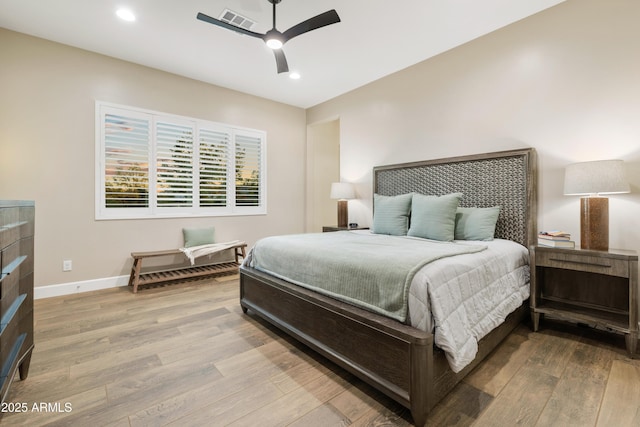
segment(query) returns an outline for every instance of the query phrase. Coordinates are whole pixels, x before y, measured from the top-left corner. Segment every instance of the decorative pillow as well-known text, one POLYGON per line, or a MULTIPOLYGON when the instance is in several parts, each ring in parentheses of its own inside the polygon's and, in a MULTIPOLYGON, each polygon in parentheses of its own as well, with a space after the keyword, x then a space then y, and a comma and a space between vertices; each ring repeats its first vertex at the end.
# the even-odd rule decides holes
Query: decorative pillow
POLYGON ((400 235, 406 235, 409 221, 409 214, 411 209, 412 193, 395 196, 385 196, 374 193, 374 215, 372 228, 372 232, 377 234, 400 235))
POLYGON ((184 243, 184 247, 189 247, 215 243, 214 242, 214 227, 209 227, 207 228, 198 228, 190 229, 184 228, 183 231, 184 243))
POLYGON ((456 210, 463 195, 459 192, 441 196, 428 196, 420 194, 413 194, 412 205, 412 212, 411 225, 407 235, 411 236, 443 241, 453 241, 454 237, 456 210))
POLYGON ((467 208, 459 207, 456 214, 455 237, 456 240, 475 240, 488 241, 493 240, 495 232, 496 224, 500 210, 500 206, 485 208, 467 208))

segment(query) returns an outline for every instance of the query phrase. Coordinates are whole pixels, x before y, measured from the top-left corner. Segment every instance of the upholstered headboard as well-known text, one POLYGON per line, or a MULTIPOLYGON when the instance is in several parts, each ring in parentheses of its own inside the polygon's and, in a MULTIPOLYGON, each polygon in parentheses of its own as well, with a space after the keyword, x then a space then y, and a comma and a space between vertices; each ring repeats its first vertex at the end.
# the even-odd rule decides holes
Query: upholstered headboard
POLYGON ((502 206, 496 227, 496 237, 515 241, 527 247, 535 243, 537 234, 537 161, 535 149, 524 149, 473 155, 375 167, 373 171, 373 182, 374 193, 390 196, 414 192, 430 195, 442 195, 457 192, 464 193, 459 206, 468 207, 481 207, 502 206))

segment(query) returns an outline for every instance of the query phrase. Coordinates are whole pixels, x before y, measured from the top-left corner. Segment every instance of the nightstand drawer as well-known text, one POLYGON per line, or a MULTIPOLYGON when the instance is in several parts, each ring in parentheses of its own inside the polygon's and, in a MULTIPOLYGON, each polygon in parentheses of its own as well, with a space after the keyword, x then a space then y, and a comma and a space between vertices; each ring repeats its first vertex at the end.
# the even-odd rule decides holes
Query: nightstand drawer
POLYGON ((585 254, 578 254, 567 251, 565 254, 563 250, 545 251, 544 249, 536 248, 535 261, 537 267, 548 267, 596 273, 627 278, 629 275, 629 264, 627 260, 607 257, 590 256, 585 254))

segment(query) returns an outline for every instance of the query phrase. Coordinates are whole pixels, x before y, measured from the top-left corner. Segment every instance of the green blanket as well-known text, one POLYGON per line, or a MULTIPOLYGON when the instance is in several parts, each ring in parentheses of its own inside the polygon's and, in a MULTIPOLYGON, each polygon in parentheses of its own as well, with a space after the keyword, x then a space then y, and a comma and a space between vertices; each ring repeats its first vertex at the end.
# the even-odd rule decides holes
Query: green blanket
POLYGON ((337 232, 302 234, 270 237, 260 240, 252 250, 250 266, 301 286, 403 322, 407 316, 408 291, 414 275, 426 264, 441 258, 482 251, 486 246, 431 241, 423 239, 344 231, 337 232))

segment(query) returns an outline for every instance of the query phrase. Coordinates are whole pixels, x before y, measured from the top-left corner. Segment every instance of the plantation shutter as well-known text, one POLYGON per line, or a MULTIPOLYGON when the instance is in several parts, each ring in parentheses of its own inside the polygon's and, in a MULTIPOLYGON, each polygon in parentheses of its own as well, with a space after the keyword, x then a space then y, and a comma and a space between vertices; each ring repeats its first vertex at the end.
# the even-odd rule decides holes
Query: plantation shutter
POLYGON ((236 177, 235 206, 240 207, 257 207, 261 206, 261 196, 262 190, 261 186, 262 160, 262 138, 259 136, 237 132, 235 136, 235 163, 236 177))
POLYGON ((200 129, 199 135, 200 139, 199 144, 199 202, 201 207, 227 207, 228 171, 230 136, 228 132, 204 129, 200 129))
POLYGON ((149 208, 149 170, 150 144, 150 119, 140 117, 129 117, 117 114, 106 113, 103 120, 104 144, 104 206, 108 208, 149 208))
POLYGON ((161 122, 156 122, 156 131, 157 203, 159 208, 165 207, 191 207, 193 203, 193 130, 192 126, 161 122))

